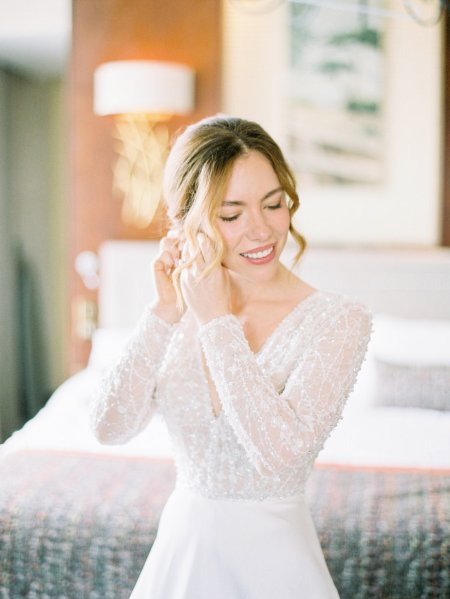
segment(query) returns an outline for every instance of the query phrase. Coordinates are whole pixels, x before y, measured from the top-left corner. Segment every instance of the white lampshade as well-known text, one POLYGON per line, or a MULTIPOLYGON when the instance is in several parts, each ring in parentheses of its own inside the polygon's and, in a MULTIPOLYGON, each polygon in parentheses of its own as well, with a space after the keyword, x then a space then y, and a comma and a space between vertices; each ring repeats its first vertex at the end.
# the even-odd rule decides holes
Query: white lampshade
POLYGON ((189 67, 176 63, 143 60, 115 61, 102 64, 94 71, 94 112, 100 116, 115 114, 144 113, 152 113, 162 115, 185 114, 191 111, 194 105, 194 71, 189 67))

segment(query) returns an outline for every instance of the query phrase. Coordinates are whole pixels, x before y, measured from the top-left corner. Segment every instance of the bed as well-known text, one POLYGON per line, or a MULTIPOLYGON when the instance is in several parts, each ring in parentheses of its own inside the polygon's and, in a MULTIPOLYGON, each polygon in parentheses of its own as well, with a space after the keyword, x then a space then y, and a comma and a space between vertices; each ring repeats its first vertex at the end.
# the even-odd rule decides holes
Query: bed
MULTIPOLYGON (((319 455, 308 489, 312 512, 331 573, 343 599, 450 597, 450 253, 446 249, 384 250, 333 248, 310 248, 298 267, 300 274, 314 286, 358 297, 374 311, 374 330, 366 360, 341 420, 319 455)), ((43 597, 127 599, 155 537, 159 515, 175 481, 170 442, 163 422, 156 416, 145 431, 124 446, 101 446, 89 430, 88 407, 92 392, 102 374, 119 353, 153 290, 148 268, 157 247, 155 242, 107 241, 100 250, 99 321, 88 366, 65 382, 37 415, 0 447, 0 598, 43 597)), ((294 249, 288 247, 284 258, 288 264, 294 249)))

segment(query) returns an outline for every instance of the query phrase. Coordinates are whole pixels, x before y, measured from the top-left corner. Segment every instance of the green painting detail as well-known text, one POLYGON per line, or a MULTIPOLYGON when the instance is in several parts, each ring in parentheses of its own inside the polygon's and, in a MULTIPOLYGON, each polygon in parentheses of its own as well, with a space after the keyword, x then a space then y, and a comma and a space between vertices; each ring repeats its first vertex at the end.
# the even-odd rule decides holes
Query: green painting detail
POLYGON ((382 37, 380 32, 375 29, 364 27, 356 31, 341 34, 337 34, 331 37, 329 43, 336 46, 343 45, 350 43, 355 43, 365 44, 377 48, 381 48, 382 42, 382 37))
POLYGON ((379 18, 358 13, 356 3, 352 12, 303 5, 296 2, 290 2, 290 52, 289 145, 291 160, 304 185, 373 186, 383 182, 384 174, 383 149, 384 72, 385 52, 385 22, 379 18))

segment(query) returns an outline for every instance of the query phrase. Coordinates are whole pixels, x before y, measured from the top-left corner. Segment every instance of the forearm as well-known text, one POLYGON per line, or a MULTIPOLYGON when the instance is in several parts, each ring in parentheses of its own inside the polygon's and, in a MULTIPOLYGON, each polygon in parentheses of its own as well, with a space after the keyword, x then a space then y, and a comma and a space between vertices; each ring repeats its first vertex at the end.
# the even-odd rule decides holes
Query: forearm
POLYGON ((97 438, 103 443, 123 443, 141 431, 149 421, 155 409, 155 401, 156 375, 173 328, 171 324, 163 320, 147 307, 129 343, 117 362, 103 378, 92 402, 91 416, 92 428, 97 438))
POLYGON ((331 430, 337 423, 365 353, 370 332, 370 317, 358 308, 347 307, 343 311, 326 319, 314 335, 299 352, 295 368, 286 374, 286 384, 282 390, 276 389, 269 377, 259 366, 255 355, 251 352, 238 320, 232 316, 220 318, 202 327, 200 337, 211 376, 214 381, 224 411, 237 436, 257 469, 264 472, 275 472, 303 461, 307 462, 313 454, 317 454, 331 430))
POLYGON ((215 384, 223 410, 236 435, 257 469, 263 471, 275 470, 285 465, 286 452, 292 453, 292 445, 284 432, 280 435, 283 420, 291 420, 296 417, 289 405, 280 402, 279 394, 269 379, 261 370, 254 355, 251 351, 238 320, 232 314, 214 320, 201 327, 200 336, 202 347, 211 376, 215 384))

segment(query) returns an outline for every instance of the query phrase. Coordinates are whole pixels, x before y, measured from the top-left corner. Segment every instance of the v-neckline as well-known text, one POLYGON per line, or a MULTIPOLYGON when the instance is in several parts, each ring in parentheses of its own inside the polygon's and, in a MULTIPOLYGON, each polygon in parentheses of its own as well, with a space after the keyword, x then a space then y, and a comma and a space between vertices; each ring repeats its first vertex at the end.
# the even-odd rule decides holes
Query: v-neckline
POLYGON ((319 294, 321 290, 315 289, 305 297, 304 297, 283 317, 280 320, 270 334, 266 338, 260 346, 256 351, 251 350, 255 356, 259 356, 263 351, 272 339, 279 331, 300 309, 305 307, 303 306, 308 303, 311 298, 315 297, 319 294))
MULTIPOLYGON (((308 303, 310 299, 317 296, 321 293, 319 289, 315 289, 299 301, 278 323, 271 333, 267 337, 258 350, 254 352, 251 350, 254 356, 258 357, 266 347, 272 339, 284 326, 296 313, 308 303)), ((209 416, 209 420, 215 423, 219 422, 221 419, 224 407, 220 406, 220 410, 217 415, 214 411, 214 407, 210 393, 210 381, 212 385, 215 385, 209 373, 207 364, 205 359, 204 359, 202 350, 200 348, 200 362, 202 369, 205 390, 207 402, 207 411, 209 416)), ((220 400, 216 389, 214 389, 219 403, 220 405, 220 400)))

